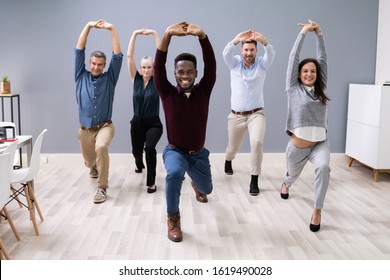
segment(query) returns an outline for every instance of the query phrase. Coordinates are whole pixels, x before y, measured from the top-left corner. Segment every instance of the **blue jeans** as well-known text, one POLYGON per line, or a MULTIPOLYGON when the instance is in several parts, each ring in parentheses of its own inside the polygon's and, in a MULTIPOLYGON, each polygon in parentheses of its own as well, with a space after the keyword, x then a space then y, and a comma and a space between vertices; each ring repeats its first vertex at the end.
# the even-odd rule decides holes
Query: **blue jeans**
POLYGON ((165 190, 167 206, 167 210, 168 216, 179 212, 179 207, 182 184, 184 180, 185 172, 187 173, 200 192, 207 195, 211 193, 213 188, 212 182, 211 169, 209 157, 209 151, 204 147, 202 151, 195 155, 190 155, 176 148, 172 148, 166 145, 162 155, 166 170, 167 173, 165 190))

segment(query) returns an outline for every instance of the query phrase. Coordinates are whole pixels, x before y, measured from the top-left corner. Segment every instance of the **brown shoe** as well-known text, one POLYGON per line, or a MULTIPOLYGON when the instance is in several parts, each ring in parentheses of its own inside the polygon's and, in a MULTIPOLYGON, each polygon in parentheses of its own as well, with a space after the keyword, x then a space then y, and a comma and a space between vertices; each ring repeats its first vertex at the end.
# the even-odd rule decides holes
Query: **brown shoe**
POLYGON ((195 192, 196 196, 196 200, 199 202, 203 203, 207 203, 208 201, 207 195, 204 194, 200 192, 199 191, 195 185, 193 181, 191 181, 191 184, 195 192))
POLYGON ((180 218, 180 214, 179 212, 177 213, 172 215, 168 215, 167 223, 168 227, 168 237, 171 241, 178 242, 182 241, 183 240, 181 228, 180 218))

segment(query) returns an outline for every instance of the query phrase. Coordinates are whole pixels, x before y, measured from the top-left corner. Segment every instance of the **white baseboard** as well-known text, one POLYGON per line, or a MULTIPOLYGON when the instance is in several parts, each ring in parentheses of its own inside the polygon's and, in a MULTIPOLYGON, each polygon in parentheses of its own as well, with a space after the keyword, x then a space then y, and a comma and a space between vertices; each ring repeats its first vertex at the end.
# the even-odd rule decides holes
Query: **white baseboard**
MULTIPOLYGON (((55 154, 50 153, 46 154, 41 154, 41 163, 45 164, 52 163, 59 163, 63 162, 65 163, 74 164, 83 163, 83 161, 81 153, 65 153, 55 154)), ((118 164, 122 163, 126 163, 133 160, 132 154, 128 153, 110 153, 110 159, 111 161, 118 164)), ((285 153, 264 153, 263 162, 285 161, 285 153)), ((331 153, 331 161, 343 161, 348 162, 348 156, 343 153, 331 153)), ((224 160, 225 153, 210 153, 210 161, 217 160, 224 160)), ((244 157, 248 157, 248 161, 250 153, 240 153, 235 156, 238 158, 244 157)), ((26 154, 22 155, 23 162, 26 162, 26 154)), ((156 156, 161 157, 161 153, 156 156)))

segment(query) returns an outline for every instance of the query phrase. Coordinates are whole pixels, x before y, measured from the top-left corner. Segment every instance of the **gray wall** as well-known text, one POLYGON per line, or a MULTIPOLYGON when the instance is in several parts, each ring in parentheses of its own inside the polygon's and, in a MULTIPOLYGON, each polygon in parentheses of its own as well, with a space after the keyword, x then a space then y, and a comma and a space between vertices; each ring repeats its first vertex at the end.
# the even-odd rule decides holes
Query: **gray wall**
MULTIPOLYGON (((7 73, 12 83, 12 91, 21 94, 22 133, 36 137, 43 128, 49 128, 43 149, 43 153, 79 153, 79 145, 76 137, 79 124, 74 91, 73 70, 73 49, 80 33, 87 21, 103 18, 115 25, 119 34, 123 54, 127 51, 128 42, 133 30, 144 27, 155 29, 161 36, 168 25, 184 20, 198 24, 204 28, 214 47, 217 59, 217 80, 211 101, 206 146, 213 152, 224 152, 227 144, 227 115, 230 109, 230 96, 229 71, 222 58, 222 51, 226 43, 243 30, 254 29, 264 34, 276 48, 277 54, 273 65, 268 74, 265 85, 265 95, 267 122, 265 152, 284 152, 288 139, 284 131, 286 107, 286 100, 284 92, 287 61, 290 49, 300 29, 296 24, 312 19, 320 23, 326 37, 329 61, 329 73, 328 94, 331 99, 329 107, 329 135, 332 152, 344 152, 346 128, 348 88, 349 83, 374 83, 378 12, 378 0, 246 0, 236 1, 206 0, 189 1, 169 0, 128 1, 122 0, 103 1, 99 0, 62 1, 46 0, 0 0, 0 76, 7 73)), ((128 153, 132 150, 129 138, 129 121, 133 115, 131 94, 132 89, 125 59, 124 61, 115 96, 113 120, 117 130, 110 149, 111 153, 128 153)), ((173 81, 173 57, 183 51, 193 52, 200 58, 199 44, 194 37, 176 38, 172 40, 168 56, 169 78, 173 81)), ((111 54, 111 43, 108 31, 92 29, 87 44, 87 55, 96 48, 111 54)), ((136 52, 137 58, 148 54, 154 56, 155 50, 152 37, 138 37, 136 52)), ((307 38, 301 57, 314 56, 314 35, 307 38)), ((166 139, 165 131, 158 146, 158 152, 162 152, 166 139)), ((240 152, 249 152, 247 136, 240 152)), ((164 113, 161 109, 161 117, 165 125, 164 113)))

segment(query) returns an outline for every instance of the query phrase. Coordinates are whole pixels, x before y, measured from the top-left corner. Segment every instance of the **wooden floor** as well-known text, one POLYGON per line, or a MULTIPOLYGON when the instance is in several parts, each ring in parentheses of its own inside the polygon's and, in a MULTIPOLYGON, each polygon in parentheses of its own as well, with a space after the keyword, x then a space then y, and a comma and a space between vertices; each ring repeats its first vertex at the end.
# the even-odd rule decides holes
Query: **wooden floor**
POLYGON ((264 154, 263 173, 260 179, 261 194, 255 198, 249 195, 249 167, 247 154, 241 154, 233 161, 234 175, 230 177, 223 172, 224 154, 211 154, 214 189, 206 205, 196 202, 188 177, 184 180, 181 198, 182 227, 184 238, 182 243, 174 243, 167 239, 166 208, 164 189, 165 171, 160 154, 158 158, 157 193, 147 194, 145 184, 146 174, 135 174, 133 158, 129 155, 111 154, 110 184, 107 201, 99 205, 93 204, 96 180, 89 178, 88 171, 83 165, 81 155, 47 155, 42 164, 39 175, 35 182, 35 189, 45 220, 39 223, 40 236, 35 236, 26 209, 20 209, 16 203, 9 204, 8 209, 21 236, 20 242, 16 240, 7 222, 2 220, 0 226, 0 235, 5 244, 12 259, 68 260, 127 260, 217 260, 289 260, 293 259, 306 260, 373 260, 390 259, 390 174, 381 173, 378 182, 374 182, 372 171, 355 163, 353 167, 348 167, 348 158, 341 154, 333 154, 331 164, 331 179, 322 216, 321 230, 313 234, 309 229, 313 200, 313 169, 309 163, 300 178, 290 190, 290 199, 282 200, 279 194, 282 176, 285 170, 284 154, 264 154))

